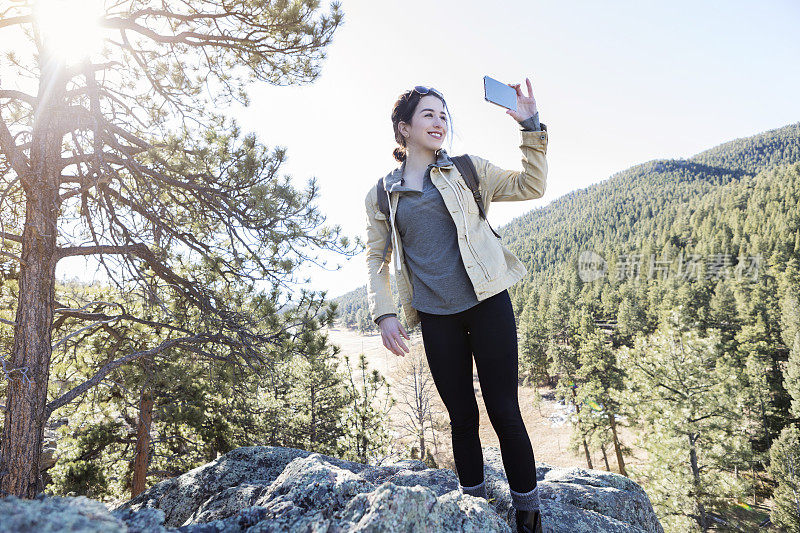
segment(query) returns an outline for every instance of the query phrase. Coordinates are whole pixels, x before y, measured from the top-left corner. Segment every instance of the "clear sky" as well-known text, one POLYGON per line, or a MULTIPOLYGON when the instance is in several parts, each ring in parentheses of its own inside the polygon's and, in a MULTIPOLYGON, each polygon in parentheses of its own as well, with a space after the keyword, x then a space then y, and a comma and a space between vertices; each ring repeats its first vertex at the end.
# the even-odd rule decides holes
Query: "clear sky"
MULTIPOLYGON (((530 77, 542 121, 549 127, 548 184, 544 198, 530 201, 493 204, 489 219, 495 228, 568 192, 596 183, 627 167, 653 159, 687 157, 720 143, 800 121, 800 40, 797 36, 800 3, 794 0, 738 1, 569 1, 510 0, 500 1, 343 0, 344 23, 335 35, 318 81, 308 86, 274 87, 264 84, 250 85, 251 107, 230 110, 245 131, 256 131, 262 143, 287 146, 289 159, 284 169, 302 189, 311 175, 316 177, 321 190, 318 204, 330 224, 340 224, 345 235, 365 235, 364 195, 378 178, 398 166, 391 153, 395 146, 390 119, 391 107, 399 94, 417 84, 432 85, 444 93, 452 114, 455 137, 450 154, 475 153, 507 169, 521 170, 520 134, 516 122, 501 109, 483 100, 482 76, 487 75, 512 84, 530 77)), ((326 269, 308 268, 297 279, 311 277, 311 288, 327 291, 331 299, 366 283, 365 254, 346 260, 330 253, 326 269)))

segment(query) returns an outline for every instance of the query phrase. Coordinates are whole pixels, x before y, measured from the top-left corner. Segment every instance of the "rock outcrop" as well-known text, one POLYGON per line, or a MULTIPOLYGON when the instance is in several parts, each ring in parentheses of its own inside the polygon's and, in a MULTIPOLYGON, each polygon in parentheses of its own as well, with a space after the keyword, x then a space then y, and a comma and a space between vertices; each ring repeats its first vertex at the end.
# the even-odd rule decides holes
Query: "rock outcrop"
MULTIPOLYGON (((100 503, 83 498, 42 497, 31 502, 9 498, 0 501, 0 531, 62 531, 56 526, 65 525, 69 531, 194 532, 337 532, 362 531, 513 532, 513 511, 499 450, 494 447, 484 447, 486 487, 492 503, 459 492, 456 474, 448 469, 429 469, 420 461, 404 460, 388 466, 370 466, 292 448, 272 447, 239 448, 204 466, 158 484, 110 512, 100 503)), ((645 492, 636 483, 618 474, 578 468, 555 468, 539 463, 537 470, 545 532, 663 532, 645 492)))

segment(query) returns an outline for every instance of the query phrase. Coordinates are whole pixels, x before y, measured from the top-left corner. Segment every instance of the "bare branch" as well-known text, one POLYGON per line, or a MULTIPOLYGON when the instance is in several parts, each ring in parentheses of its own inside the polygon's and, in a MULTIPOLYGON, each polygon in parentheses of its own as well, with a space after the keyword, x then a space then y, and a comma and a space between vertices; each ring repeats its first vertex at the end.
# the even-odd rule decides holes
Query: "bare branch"
POLYGON ((97 246, 67 247, 58 249, 56 256, 59 260, 66 257, 75 256, 80 256, 104 254, 114 255, 127 254, 133 254, 138 255, 143 252, 142 248, 147 249, 146 245, 139 243, 140 244, 120 245, 101 245, 97 246))
POLYGON ((21 100, 27 103, 32 107, 36 106, 38 102, 38 98, 34 96, 18 90, 2 89, 0 92, 0 99, 5 98, 12 99, 21 100))
POLYGON ((18 256, 9 252, 4 251, 0 249, 0 256, 7 257, 21 263, 23 262, 21 258, 18 256))
POLYGON ((105 325, 118 320, 118 317, 112 317, 111 319, 98 321, 83 327, 61 339, 59 341, 52 345, 52 350, 54 350, 59 346, 66 343, 69 339, 74 337, 78 335, 87 330, 105 325))
POLYGON ((23 16, 11 17, 3 19, 0 19, 0 29, 11 26, 16 25, 33 22, 33 15, 25 15, 23 16))
MULTIPOLYGON (((122 67, 123 65, 119 61, 114 60, 104 63, 93 63, 69 66, 65 71, 67 75, 71 78, 83 73, 88 69, 90 71, 100 71, 109 69, 112 67, 117 66, 122 67)), ((73 91, 68 91, 67 95, 73 94, 73 91)))
POLYGON ((134 255, 145 261, 157 276, 174 285, 183 289, 186 296, 192 298, 195 302, 207 310, 212 310, 211 302, 200 286, 181 276, 176 273, 159 259, 144 243, 133 243, 125 245, 107 245, 59 248, 55 253, 58 260, 69 256, 92 255, 101 254, 134 255))
POLYGON ((149 357, 154 356, 166 350, 175 346, 185 345, 202 342, 209 342, 213 339, 205 335, 195 335, 197 336, 175 338, 163 342, 154 348, 149 350, 134 352, 110 362, 102 367, 88 380, 75 387, 58 398, 48 403, 45 409, 44 418, 47 419, 52 413, 56 409, 65 405, 100 382, 108 374, 113 370, 127 363, 143 357, 149 357))
POLYGON ((31 171, 28 159, 15 143, 14 139, 10 131, 0 116, 0 148, 16 173, 25 184, 31 171))
POLYGON ((20 235, 12 234, 5 232, 0 232, 0 238, 10 240, 18 243, 22 243, 22 238, 20 235))

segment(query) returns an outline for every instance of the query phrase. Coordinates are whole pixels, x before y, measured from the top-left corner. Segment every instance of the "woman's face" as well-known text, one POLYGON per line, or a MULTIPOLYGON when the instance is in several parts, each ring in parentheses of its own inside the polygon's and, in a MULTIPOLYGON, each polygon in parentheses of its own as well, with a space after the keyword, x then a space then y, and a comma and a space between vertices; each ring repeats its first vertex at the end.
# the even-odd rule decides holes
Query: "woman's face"
POLYGON ((401 134, 405 136, 407 148, 413 146, 419 149, 435 151, 441 147, 448 130, 446 114, 443 102, 437 96, 427 95, 421 98, 412 116, 410 125, 401 121, 398 126, 401 134))

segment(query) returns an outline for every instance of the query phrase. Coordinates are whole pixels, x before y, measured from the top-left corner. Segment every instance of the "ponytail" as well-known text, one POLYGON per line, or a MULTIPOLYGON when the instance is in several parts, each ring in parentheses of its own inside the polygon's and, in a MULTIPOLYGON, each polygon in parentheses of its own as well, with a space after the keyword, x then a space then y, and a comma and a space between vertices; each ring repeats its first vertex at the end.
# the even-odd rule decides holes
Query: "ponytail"
POLYGON ((406 155, 406 150, 405 146, 401 146, 394 149, 393 154, 394 158, 399 162, 403 163, 406 159, 407 153, 406 155))

